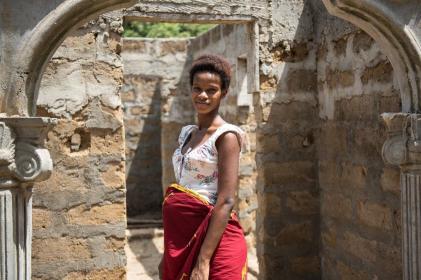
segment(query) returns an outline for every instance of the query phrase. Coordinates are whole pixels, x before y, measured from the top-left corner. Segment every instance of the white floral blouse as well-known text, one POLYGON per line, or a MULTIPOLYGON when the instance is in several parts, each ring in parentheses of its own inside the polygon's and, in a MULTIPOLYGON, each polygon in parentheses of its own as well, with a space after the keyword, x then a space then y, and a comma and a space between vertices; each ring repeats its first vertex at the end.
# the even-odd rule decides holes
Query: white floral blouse
POLYGON ((176 179, 177 183, 196 192, 204 198, 211 204, 215 204, 217 197, 218 175, 218 169, 217 165, 218 159, 218 153, 215 144, 219 136, 226 132, 230 131, 236 133, 239 139, 243 151, 245 133, 242 129, 234 125, 226 123, 217 128, 217 129, 204 143, 192 149, 190 147, 183 156, 181 151, 186 142, 193 131, 199 128, 195 125, 190 125, 184 126, 181 130, 178 141, 179 146, 174 153, 172 159, 176 179))

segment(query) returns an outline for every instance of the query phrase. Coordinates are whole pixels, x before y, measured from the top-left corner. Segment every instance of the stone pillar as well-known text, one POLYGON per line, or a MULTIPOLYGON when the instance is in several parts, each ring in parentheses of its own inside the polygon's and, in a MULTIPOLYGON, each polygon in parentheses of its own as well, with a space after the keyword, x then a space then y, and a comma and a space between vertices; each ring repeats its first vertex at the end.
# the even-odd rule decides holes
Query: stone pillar
POLYGON ((44 180, 50 176, 52 169, 52 162, 48 150, 41 148, 46 132, 55 121, 47 118, 0 118, 0 280, 16 280, 31 279, 31 273, 32 203, 32 186, 34 182, 44 180))
POLYGON ((387 163, 400 166, 401 170, 401 202, 402 224, 402 243, 403 277, 404 280, 417 280, 421 279, 421 114, 392 113, 392 114, 387 113, 382 115, 388 131, 388 138, 384 144, 382 154, 384 159, 387 163))

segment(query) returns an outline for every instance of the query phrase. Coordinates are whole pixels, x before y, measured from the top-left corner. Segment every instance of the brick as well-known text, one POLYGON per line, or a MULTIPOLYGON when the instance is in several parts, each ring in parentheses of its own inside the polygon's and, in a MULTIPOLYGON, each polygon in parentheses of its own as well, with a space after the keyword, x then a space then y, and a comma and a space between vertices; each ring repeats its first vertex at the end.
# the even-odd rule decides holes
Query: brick
POLYGON ((326 73, 326 80, 327 84, 330 89, 334 89, 342 87, 344 88, 353 86, 355 82, 354 71, 350 70, 342 70, 327 68, 326 73))
POLYGON ((279 234, 276 239, 277 244, 281 246, 296 245, 304 245, 301 243, 308 243, 312 241, 315 236, 316 230, 313 226, 311 222, 302 222, 304 223, 293 224, 289 224, 282 228, 279 234))
POLYGON ((102 269, 94 270, 87 272, 73 272, 68 274, 63 280, 93 280, 114 279, 125 279, 126 275, 126 272, 125 267, 115 267, 117 268, 109 269, 102 269))
POLYGON ((287 194, 286 206, 294 213, 303 215, 316 214, 319 212, 319 198, 317 194, 313 192, 307 191, 294 191, 287 194))
POLYGON ((33 258, 35 266, 40 264, 52 262, 68 261, 75 260, 84 260, 91 258, 90 250, 86 239, 73 239, 69 237, 62 237, 58 238, 47 238, 43 239, 39 238, 35 238, 32 243, 33 258))
POLYGON ((52 221, 54 214, 54 212, 45 209, 33 208, 32 211, 32 222, 33 228, 34 230, 44 228, 49 228, 53 225, 53 221, 52 221))
POLYGON ((353 96, 350 98, 343 99, 336 101, 335 106, 335 119, 339 120, 350 121, 376 121, 378 120, 377 110, 378 102, 374 94, 363 94, 365 95, 353 96))
POLYGON ((335 55, 338 57, 347 55, 346 54, 346 50, 348 41, 348 37, 346 36, 337 40, 332 42, 332 43, 334 47, 335 55))
POLYGON ((317 75, 316 71, 312 70, 303 69, 299 69, 297 70, 293 70, 288 72, 286 79, 287 86, 289 93, 303 92, 307 92, 311 91, 312 92, 317 90, 317 75))
POLYGON ((315 166, 314 162, 308 161, 292 161, 288 162, 269 162, 265 163, 263 169, 265 180, 267 184, 287 185, 293 183, 298 184, 298 182, 309 183, 314 183, 316 174, 315 166))
POLYGON ((308 256, 304 257, 297 257, 293 258, 289 261, 290 263, 291 271, 296 274, 305 276, 312 275, 319 275, 321 269, 320 264, 320 260, 319 256, 308 256))
POLYGON ((383 61, 381 62, 380 62, 376 65, 372 67, 367 67, 363 72, 361 78, 361 80, 363 84, 368 84, 371 80, 371 82, 380 83, 392 83, 393 79, 393 69, 389 61, 383 61))
POLYGON ((352 201, 340 193, 332 192, 324 192, 321 197, 321 210, 322 216, 327 215, 325 216, 342 219, 352 220, 353 214, 352 201))
POLYGON ((389 192, 393 193, 397 195, 400 195, 400 171, 398 167, 384 167, 383 170, 380 181, 381 186, 383 191, 389 192))
POLYGON ((85 205, 83 205, 70 209, 66 215, 69 223, 71 224, 86 225, 92 225, 109 224, 118 223, 126 220, 126 213, 124 204, 112 203, 114 204, 108 204, 106 205, 89 207, 85 205))
POLYGON ((164 56, 165 55, 174 55, 177 53, 186 51, 187 47, 188 40, 177 40, 175 41, 164 41, 160 42, 160 55, 164 56))
POLYGON ((336 269, 342 280, 353 280, 372 279, 376 279, 376 276, 371 276, 368 272, 359 270, 352 267, 340 261, 337 261, 336 269))
POLYGON ((121 162, 118 164, 112 164, 114 165, 109 164, 106 171, 101 173, 101 178, 103 182, 107 187, 114 188, 124 188, 125 180, 125 174, 124 169, 121 162))
POLYGON ((273 123, 273 125, 284 122, 288 120, 314 120, 318 114, 317 109, 315 105, 309 102, 304 102, 292 101, 287 103, 274 103, 271 105, 271 109, 268 120, 273 123))
POLYGON ((332 122, 328 122, 322 125, 319 137, 318 154, 320 160, 335 160, 339 158, 347 156, 349 150, 348 145, 348 137, 349 129, 339 124, 336 124, 332 122))
POLYGON ((377 242, 375 241, 366 239, 351 232, 345 232, 344 237, 340 245, 345 251, 347 251, 357 258, 361 259, 365 262, 376 262, 376 250, 377 242))
POLYGON ((392 229, 393 225, 393 221, 392 210, 385 204, 381 204, 373 202, 365 201, 359 201, 357 209, 357 216, 359 221, 364 224, 368 226, 378 228, 384 230, 388 230, 392 229))

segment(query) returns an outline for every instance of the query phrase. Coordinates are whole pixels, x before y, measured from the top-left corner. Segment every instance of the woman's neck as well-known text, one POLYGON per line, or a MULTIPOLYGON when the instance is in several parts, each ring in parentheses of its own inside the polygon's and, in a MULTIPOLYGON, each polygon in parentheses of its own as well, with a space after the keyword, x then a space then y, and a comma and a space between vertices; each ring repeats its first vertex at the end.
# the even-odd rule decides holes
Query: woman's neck
POLYGON ((208 129, 209 127, 217 125, 218 123, 223 121, 221 117, 219 116, 218 111, 217 111, 206 114, 198 114, 198 122, 199 130, 204 129, 208 129))

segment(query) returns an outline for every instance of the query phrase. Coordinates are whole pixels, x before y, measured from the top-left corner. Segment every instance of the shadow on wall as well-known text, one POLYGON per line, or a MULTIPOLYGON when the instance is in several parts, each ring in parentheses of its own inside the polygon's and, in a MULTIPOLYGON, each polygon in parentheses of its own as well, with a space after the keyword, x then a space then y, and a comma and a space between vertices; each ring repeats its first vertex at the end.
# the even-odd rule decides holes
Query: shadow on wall
POLYGON ((257 130, 257 150, 256 159, 258 166, 257 190, 260 204, 257 217, 258 251, 261 276, 265 279, 321 279, 319 252, 319 199, 317 173, 317 152, 315 141, 318 122, 316 56, 316 48, 310 36, 303 36, 308 26, 309 5, 305 3, 293 42, 279 37, 271 49, 271 60, 269 70, 260 72, 260 94, 274 96, 264 104, 256 106, 257 130))
POLYGON ((161 145, 161 77, 146 75, 124 75, 125 83, 123 88, 122 97, 124 102, 126 137, 126 167, 127 173, 126 177, 127 193, 126 197, 127 203, 127 212, 129 217, 137 215, 140 215, 142 219, 161 219, 162 186, 161 145))

